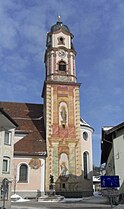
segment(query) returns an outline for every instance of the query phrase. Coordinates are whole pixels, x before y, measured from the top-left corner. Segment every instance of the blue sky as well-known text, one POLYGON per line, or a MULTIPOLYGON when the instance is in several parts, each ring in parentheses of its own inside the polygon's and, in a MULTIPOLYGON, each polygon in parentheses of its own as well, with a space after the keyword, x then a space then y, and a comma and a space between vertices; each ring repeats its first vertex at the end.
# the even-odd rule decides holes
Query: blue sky
POLYGON ((100 165, 100 154, 101 126, 112 126, 123 122, 124 118, 124 45, 124 0, 51 0, 1 0, 0 3, 0 101, 23 102, 40 103, 42 102, 41 95, 45 72, 44 61, 44 57, 46 38, 46 34, 50 29, 51 26, 56 23, 58 14, 59 16, 60 14, 62 22, 68 26, 74 35, 74 45, 77 52, 76 61, 76 66, 78 82, 82 83, 80 90, 81 116, 83 118, 94 128, 93 145, 93 160, 95 165, 100 165))

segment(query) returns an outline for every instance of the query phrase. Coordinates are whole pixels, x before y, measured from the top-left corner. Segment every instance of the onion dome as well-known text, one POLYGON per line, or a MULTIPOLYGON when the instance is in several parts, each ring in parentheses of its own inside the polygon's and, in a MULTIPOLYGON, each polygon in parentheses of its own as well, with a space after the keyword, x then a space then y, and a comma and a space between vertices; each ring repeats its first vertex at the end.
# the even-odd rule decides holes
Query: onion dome
POLYGON ((70 33, 70 31, 67 25, 63 25, 63 24, 60 19, 60 16, 58 16, 58 20, 56 24, 54 24, 51 28, 51 32, 53 33, 61 29, 68 33, 70 33))

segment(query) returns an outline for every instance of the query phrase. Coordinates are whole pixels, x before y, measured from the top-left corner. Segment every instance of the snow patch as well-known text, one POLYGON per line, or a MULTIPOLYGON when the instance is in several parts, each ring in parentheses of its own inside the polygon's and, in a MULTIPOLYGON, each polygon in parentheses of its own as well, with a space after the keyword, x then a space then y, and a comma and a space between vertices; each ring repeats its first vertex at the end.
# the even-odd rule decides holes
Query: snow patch
POLYGON ((20 196, 16 194, 13 194, 11 197, 11 202, 26 202, 30 200, 26 199, 25 199, 20 196))

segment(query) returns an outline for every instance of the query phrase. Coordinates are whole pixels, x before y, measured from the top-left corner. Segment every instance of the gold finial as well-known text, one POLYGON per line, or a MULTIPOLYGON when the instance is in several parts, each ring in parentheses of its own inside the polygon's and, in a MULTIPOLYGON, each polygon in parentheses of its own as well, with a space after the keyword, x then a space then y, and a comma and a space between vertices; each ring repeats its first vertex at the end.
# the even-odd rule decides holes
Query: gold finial
POLYGON ((58 16, 58 21, 61 22, 60 20, 61 18, 62 17, 58 16))

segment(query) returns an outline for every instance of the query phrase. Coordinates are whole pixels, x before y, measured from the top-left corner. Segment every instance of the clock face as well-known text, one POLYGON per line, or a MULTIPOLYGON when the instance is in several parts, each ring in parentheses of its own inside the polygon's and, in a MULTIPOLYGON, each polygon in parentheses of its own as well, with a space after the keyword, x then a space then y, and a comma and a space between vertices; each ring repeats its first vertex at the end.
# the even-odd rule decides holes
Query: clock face
POLYGON ((66 52, 63 50, 59 50, 58 53, 59 57, 64 58, 66 56, 66 52))

